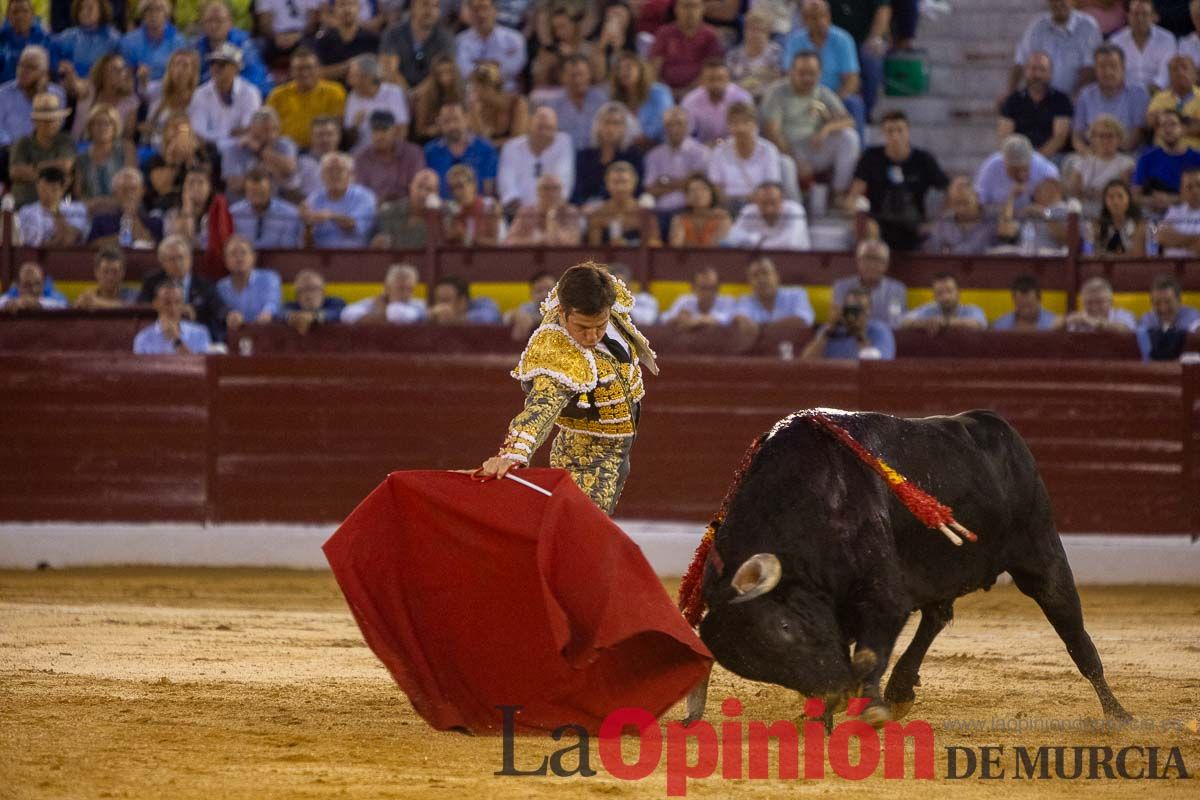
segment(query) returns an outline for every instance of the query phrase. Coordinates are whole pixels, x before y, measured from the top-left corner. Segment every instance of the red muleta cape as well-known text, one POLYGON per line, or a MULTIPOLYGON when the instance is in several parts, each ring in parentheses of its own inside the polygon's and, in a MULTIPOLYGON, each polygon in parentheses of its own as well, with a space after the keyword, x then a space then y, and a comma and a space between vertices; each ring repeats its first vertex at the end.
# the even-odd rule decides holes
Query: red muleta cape
POLYGON ((394 472, 362 502, 322 547, 367 642, 409 698, 415 710, 433 727, 492 734, 501 730, 501 705, 524 706, 516 717, 517 730, 548 730, 566 724, 580 724, 595 734, 605 716, 618 707, 637 706, 659 716, 683 697, 709 670, 713 658, 683 618, 636 544, 582 493, 563 469, 522 469, 520 476, 553 492, 550 498, 512 480, 475 481, 465 474, 440 471, 394 472))

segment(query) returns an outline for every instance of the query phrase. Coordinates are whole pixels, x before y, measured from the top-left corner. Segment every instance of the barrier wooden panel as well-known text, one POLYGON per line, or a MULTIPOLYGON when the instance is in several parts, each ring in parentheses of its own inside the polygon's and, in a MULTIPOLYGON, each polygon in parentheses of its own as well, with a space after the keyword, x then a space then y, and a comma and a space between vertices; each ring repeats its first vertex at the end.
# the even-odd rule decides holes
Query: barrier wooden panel
POLYGON ((144 359, 122 354, 0 354, 0 520, 132 521, 201 521, 206 519, 209 404, 205 358, 199 357, 144 359))
POLYGON ((231 353, 241 352, 241 340, 250 339, 252 352, 259 355, 274 355, 308 353, 351 353, 366 354, 403 353, 432 355, 437 354, 463 354, 508 353, 509 369, 525 343, 515 341, 507 327, 475 325, 413 325, 407 326, 362 324, 356 325, 325 324, 314 327, 303 335, 283 324, 247 326, 229 335, 228 347, 231 353))
POLYGON ((155 320, 156 313, 149 307, 138 308, 90 311, 63 310, 22 312, 17 315, 0 314, 0 352, 93 351, 130 352, 137 332, 155 320))
POLYGON ((1125 363, 925 361, 919 369, 905 369, 897 363, 872 365, 862 373, 863 395, 872 407, 904 415, 927 415, 950 409, 991 408, 1004 416, 1025 436, 1055 502, 1060 529, 1077 531, 1132 530, 1182 531, 1191 527, 1190 514, 1183 501, 1183 453, 1185 429, 1181 409, 1180 368, 1176 365, 1146 365, 1125 363))
MULTIPOLYGON (((254 354, 339 353, 518 353, 524 342, 514 341, 508 328, 500 326, 456 325, 435 326, 345 325, 331 324, 314 327, 305 336, 282 324, 247 326, 229 336, 229 352, 238 353, 241 339, 248 338, 254 354)), ((897 352, 901 358, 1004 358, 1096 360, 1141 360, 1133 334, 1105 333, 1013 332, 947 330, 934 335, 913 330, 896 332, 897 352)), ((95 312, 32 312, 15 315, 0 314, 0 351, 130 351, 135 333, 155 319, 153 310, 145 308, 95 312)), ((791 351, 797 358, 813 334, 805 325, 782 322, 764 326, 756 333, 730 328, 679 332, 665 326, 649 326, 644 331, 660 354, 780 357, 780 342, 791 342, 791 351)), ((1200 351, 1200 333, 1191 335, 1187 349, 1200 351)))
MULTIPOLYGON (((326 523, 338 521, 392 469, 473 467, 495 450, 523 398, 504 356, 309 354, 305 356, 142 358, 121 354, 0 354, 0 410, 6 423, 0 446, 0 520, 191 520, 326 523)), ((633 457, 635 467, 620 511, 627 516, 704 520, 716 510, 740 456, 753 437, 796 408, 825 406, 921 415, 980 407, 993 408, 1013 422, 1030 443, 1051 493, 1061 530, 1107 532, 1200 532, 1200 465, 1200 366, 1099 362, 925 361, 810 364, 774 360, 676 357, 664 361, 662 376, 647 379, 649 395, 633 457)))
POLYGON ((1185 506, 1190 506, 1193 535, 1200 534, 1200 364, 1189 364, 1182 367, 1182 408, 1184 423, 1184 434, 1183 473, 1184 477, 1183 498, 1185 506))
MULTIPOLYGON (((744 282, 747 264, 760 254, 771 257, 785 283, 825 285, 855 273, 853 254, 846 252, 759 251, 725 248, 615 248, 606 246, 565 248, 527 247, 441 247, 429 250, 391 251, 374 249, 262 251, 258 263, 278 270, 287 282, 303 267, 320 270, 329 282, 380 282, 390 263, 409 262, 420 268, 423 282, 452 274, 476 282, 523 282, 539 270, 555 272, 582 261, 625 262, 640 280, 689 281, 698 268, 715 266, 724 281, 744 282)), ((1200 259, 1073 259, 1011 255, 958 256, 899 252, 893 256, 890 274, 911 287, 927 287, 934 275, 945 271, 955 275, 964 287, 980 289, 1007 289, 1017 275, 1035 274, 1044 289, 1068 291, 1072 305, 1077 285, 1096 273, 1108 277, 1117 291, 1147 292, 1152 278, 1161 273, 1174 273, 1187 291, 1200 291, 1200 259)), ((38 261, 55 280, 91 281, 94 249, 87 247, 51 248, 19 248, 1 249, 10 265, 0 276, 5 286, 12 282, 17 266, 25 260, 38 261)), ((153 251, 127 251, 129 280, 137 280, 158 268, 153 251)))
MULTIPOLYGON (((386 251, 375 249, 355 250, 263 250, 258 255, 258 263, 279 272, 284 281, 292 281, 301 269, 315 269, 321 272, 327 282, 382 282, 388 266, 394 263, 408 262, 421 267, 425 261, 424 251, 386 251)), ((15 248, 13 263, 17 266, 27 260, 37 261, 54 280, 81 281, 94 280, 94 247, 66 247, 62 248, 15 248)), ((126 280, 139 280, 160 269, 155 252, 146 250, 126 250, 126 280)), ((199 272, 202 250, 194 253, 194 268, 199 272)), ((524 280, 513 276, 513 280, 524 280)))
POLYGON ((214 521, 271 520, 285 522, 340 521, 390 470, 423 468, 443 469, 475 467, 499 448, 510 418, 519 410, 523 396, 518 384, 508 376, 512 358, 435 356, 373 357, 314 355, 298 358, 213 359, 215 446, 214 521))
POLYGON ((634 451, 631 477, 621 503, 620 514, 633 517, 707 520, 716 512, 735 469, 752 439, 798 408, 821 407, 859 408, 858 367, 852 363, 807 364, 788 362, 690 358, 670 360, 658 379, 648 379, 648 398, 634 451))
POLYGON ((1081 259, 1079 263, 1079 283, 1099 274, 1109 280, 1116 292, 1148 292, 1154 278, 1161 274, 1174 274, 1186 290, 1195 291, 1200 288, 1200 260, 1194 259, 1183 260, 1147 258, 1122 258, 1118 259, 1081 259))
POLYGON ((926 331, 909 329, 895 331, 897 355, 904 358, 1063 359, 1140 360, 1141 356, 1134 333, 1100 332, 1085 332, 1077 333, 1034 331, 977 331, 948 329, 932 334, 926 331))

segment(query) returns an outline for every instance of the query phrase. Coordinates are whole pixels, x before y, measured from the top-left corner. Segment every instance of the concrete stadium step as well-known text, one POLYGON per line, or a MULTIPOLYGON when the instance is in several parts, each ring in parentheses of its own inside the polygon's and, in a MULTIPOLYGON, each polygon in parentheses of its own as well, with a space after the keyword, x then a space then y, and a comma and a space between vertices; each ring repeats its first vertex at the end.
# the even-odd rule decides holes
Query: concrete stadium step
POLYGON ((949 97, 969 97, 979 99, 989 99, 994 102, 1007 87, 1007 79, 1009 72, 1008 66, 944 65, 935 64, 930 67, 930 92, 936 96, 949 97))
POLYGON ((935 20, 921 19, 915 45, 925 51, 930 65, 930 95, 912 98, 881 97, 875 115, 876 120, 889 108, 902 108, 911 119, 913 144, 933 152, 947 174, 973 176, 981 162, 996 149, 996 101, 1006 88, 1008 75, 1016 45, 1031 21, 1047 9, 1043 0, 950 0, 952 12, 935 20))
POLYGON ((974 8, 955 7, 952 13, 938 20, 922 20, 918 27, 917 42, 927 39, 954 38, 963 41, 978 41, 1007 42, 1014 47, 1029 24, 1045 8, 1027 7, 1024 12, 999 10, 989 6, 974 8))
POLYGON ((983 160, 987 154, 982 156, 967 154, 956 153, 939 157, 939 163, 946 174, 952 178, 957 175, 966 175, 973 178, 983 160))
POLYGON ((947 0, 953 10, 951 15, 966 11, 977 10, 1007 11, 1015 13, 1022 13, 1028 16, 1047 12, 1047 4, 1038 0, 947 0))
POLYGON ((914 127, 930 125, 939 126, 964 122, 983 122, 994 124, 997 112, 993 97, 949 97, 929 95, 920 97, 907 98, 897 97, 882 97, 877 105, 876 120, 888 110, 899 109, 906 113, 914 127))
POLYGON ((913 139, 931 151, 937 153, 961 152, 974 154, 990 152, 996 148, 996 123, 980 122, 954 121, 953 123, 938 127, 924 125, 919 132, 913 132, 913 139))
POLYGON ((954 64, 1011 65, 1015 50, 1015 40, 1011 42, 991 37, 975 40, 956 36, 919 36, 917 47, 924 50, 931 64, 954 64))

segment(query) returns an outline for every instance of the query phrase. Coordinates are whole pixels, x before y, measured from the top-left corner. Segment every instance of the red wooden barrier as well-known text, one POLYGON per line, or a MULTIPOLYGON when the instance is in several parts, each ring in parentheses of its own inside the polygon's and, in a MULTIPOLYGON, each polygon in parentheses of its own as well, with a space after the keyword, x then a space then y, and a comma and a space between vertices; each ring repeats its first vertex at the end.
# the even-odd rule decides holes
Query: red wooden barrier
POLYGON ((205 357, 139 358, 125 354, 7 354, 0 357, 0 520, 145 521, 202 521, 207 517, 210 408, 205 357))
MULTIPOLYGON (((512 356, 360 356, 341 354, 239 358, 138 358, 124 354, 0 354, 0 411, 6 423, 0 453, 0 520, 146 521, 187 520, 329 523, 339 521, 391 469, 473 467, 494 450, 523 397, 508 373, 512 356)), ((622 516, 703 520, 714 511, 747 444, 756 435, 798 407, 827 406, 920 415, 985 407, 999 411, 1023 433, 1041 466, 1063 531, 1116 532, 1200 532, 1200 367, 1111 362, 920 361, 810 364, 764 359, 664 358, 662 376, 648 379, 649 394, 633 458, 634 470, 620 509, 622 516)))

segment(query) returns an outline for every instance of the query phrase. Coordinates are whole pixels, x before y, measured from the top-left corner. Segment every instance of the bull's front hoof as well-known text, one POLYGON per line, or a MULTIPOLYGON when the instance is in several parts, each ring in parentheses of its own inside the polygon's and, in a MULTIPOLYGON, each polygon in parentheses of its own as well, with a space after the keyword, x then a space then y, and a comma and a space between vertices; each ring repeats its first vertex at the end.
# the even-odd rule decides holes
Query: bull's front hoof
POLYGON ((860 718, 875 728, 879 728, 894 718, 888 706, 876 701, 867 707, 862 713, 860 718))
POLYGON ((1111 705, 1106 705, 1104 709, 1105 717, 1108 719, 1120 722, 1132 722, 1133 716, 1128 712, 1118 703, 1114 701, 1111 705))
POLYGON ((904 701, 890 703, 889 710, 892 720, 898 721, 904 719, 910 711, 914 703, 913 699, 904 701))

